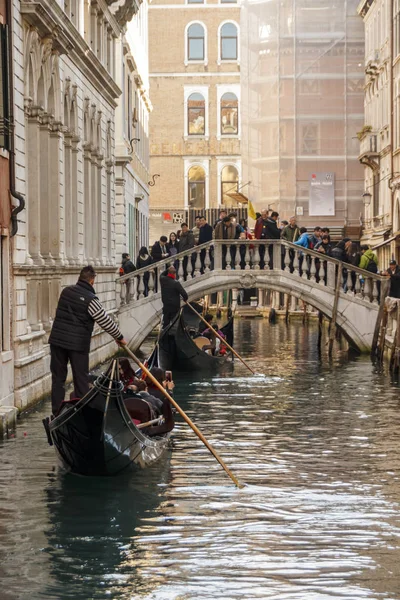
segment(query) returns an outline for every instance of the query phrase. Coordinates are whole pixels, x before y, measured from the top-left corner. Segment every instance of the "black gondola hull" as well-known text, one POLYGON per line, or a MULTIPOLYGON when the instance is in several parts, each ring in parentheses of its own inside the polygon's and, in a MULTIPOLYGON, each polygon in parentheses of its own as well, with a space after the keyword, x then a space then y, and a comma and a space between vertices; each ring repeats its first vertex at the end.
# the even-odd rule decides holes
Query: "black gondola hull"
POLYGON ((122 394, 108 394, 95 389, 92 395, 83 399, 72 406, 65 407, 57 418, 51 421, 48 426, 50 436, 63 466, 67 471, 84 476, 111 476, 119 474, 128 470, 147 466, 159 459, 166 449, 168 444, 169 434, 158 438, 152 438, 146 435, 135 426, 124 406, 122 394))

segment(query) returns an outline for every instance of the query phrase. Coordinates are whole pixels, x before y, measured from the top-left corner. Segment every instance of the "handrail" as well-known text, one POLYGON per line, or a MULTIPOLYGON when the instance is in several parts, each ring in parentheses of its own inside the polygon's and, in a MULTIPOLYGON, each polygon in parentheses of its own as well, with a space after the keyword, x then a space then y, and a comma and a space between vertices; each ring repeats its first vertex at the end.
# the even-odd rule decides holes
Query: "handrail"
POLYGON ((385 281, 386 277, 360 268, 355 266, 350 263, 346 263, 335 258, 281 239, 265 239, 261 240, 257 239, 245 240, 236 239, 218 240, 213 239, 201 245, 194 246, 194 247, 164 259, 160 261, 154 262, 145 267, 136 270, 126 275, 116 278, 116 283, 122 283, 151 271, 165 267, 169 264, 186 257, 192 256, 193 254, 211 247, 222 246, 249 246, 253 245, 277 246, 286 247, 297 251, 325 262, 337 265, 343 264, 344 268, 377 281, 385 281))
POLYGON ((183 257, 191 255, 198 250, 206 249, 214 244, 216 240, 212 240, 201 245, 197 245, 190 249, 185 251, 169 257, 160 261, 154 262, 145 267, 136 270, 126 275, 116 278, 115 282, 123 282, 128 280, 132 278, 145 273, 157 267, 163 266, 176 260, 183 257))

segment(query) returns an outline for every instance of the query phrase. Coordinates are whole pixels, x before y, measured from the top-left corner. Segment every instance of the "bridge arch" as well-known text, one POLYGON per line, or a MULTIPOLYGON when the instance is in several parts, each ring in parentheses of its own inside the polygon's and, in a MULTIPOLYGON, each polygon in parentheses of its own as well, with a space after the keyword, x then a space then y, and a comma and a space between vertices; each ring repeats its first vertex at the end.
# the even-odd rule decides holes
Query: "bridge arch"
MULTIPOLYGON (((332 317, 334 298, 334 289, 297 276, 289 272, 273 270, 246 271, 242 270, 217 270, 187 281, 184 285, 190 300, 195 300, 205 295, 228 289, 247 288, 267 289, 272 291, 290 294, 312 306, 328 317, 332 317)), ((378 310, 377 304, 366 301, 351 294, 340 291, 338 301, 337 324, 343 331, 353 345, 361 351, 368 351, 371 347, 378 310)), ((120 309, 119 317, 122 330, 133 348, 138 348, 147 336, 158 323, 161 316, 162 308, 160 292, 149 297, 137 301, 132 305, 128 304, 120 309)))

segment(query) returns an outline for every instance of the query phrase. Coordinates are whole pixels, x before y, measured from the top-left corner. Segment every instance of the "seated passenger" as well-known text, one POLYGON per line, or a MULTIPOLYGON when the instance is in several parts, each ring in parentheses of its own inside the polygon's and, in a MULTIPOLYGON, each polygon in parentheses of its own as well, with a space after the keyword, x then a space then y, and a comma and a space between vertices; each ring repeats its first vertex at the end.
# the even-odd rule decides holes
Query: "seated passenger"
POLYGON ((133 384, 137 378, 129 360, 126 358, 120 358, 119 361, 119 370, 120 378, 124 385, 124 392, 128 389, 132 389, 133 384))
POLYGON ((163 414, 163 401, 159 399, 159 398, 148 392, 148 388, 146 382, 143 380, 136 380, 135 384, 134 384, 137 390, 138 395, 151 405, 155 416, 152 418, 156 418, 163 414))

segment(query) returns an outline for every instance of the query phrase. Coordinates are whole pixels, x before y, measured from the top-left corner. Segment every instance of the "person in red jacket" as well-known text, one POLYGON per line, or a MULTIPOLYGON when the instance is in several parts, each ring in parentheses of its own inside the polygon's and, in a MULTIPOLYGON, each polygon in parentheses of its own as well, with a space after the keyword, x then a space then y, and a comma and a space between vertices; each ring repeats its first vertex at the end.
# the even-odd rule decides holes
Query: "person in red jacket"
POLYGON ((266 227, 269 213, 268 209, 264 209, 261 213, 261 215, 257 220, 255 224, 254 231, 254 235, 255 239, 263 239, 262 235, 265 230, 264 227, 266 227))

